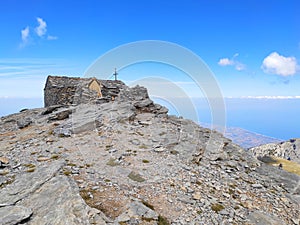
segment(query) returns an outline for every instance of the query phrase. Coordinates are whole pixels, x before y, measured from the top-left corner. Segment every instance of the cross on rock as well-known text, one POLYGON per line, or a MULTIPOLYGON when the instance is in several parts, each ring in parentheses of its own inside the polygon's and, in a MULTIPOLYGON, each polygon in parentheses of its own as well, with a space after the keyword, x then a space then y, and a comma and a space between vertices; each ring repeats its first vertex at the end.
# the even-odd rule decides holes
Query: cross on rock
POLYGON ((115 71, 113 75, 114 75, 115 79, 116 82, 117 80, 117 76, 118 74, 116 69, 115 67, 115 71))

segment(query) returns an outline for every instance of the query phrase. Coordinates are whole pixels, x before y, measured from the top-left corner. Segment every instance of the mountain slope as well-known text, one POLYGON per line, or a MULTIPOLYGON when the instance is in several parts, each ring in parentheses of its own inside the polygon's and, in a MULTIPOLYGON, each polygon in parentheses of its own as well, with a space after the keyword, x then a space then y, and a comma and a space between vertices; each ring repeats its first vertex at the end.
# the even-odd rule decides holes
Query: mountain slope
POLYGON ((299 196, 300 192, 299 177, 261 163, 243 149, 218 133, 199 126, 192 121, 167 115, 167 109, 154 103, 148 97, 146 89, 141 87, 129 88, 124 86, 112 101, 87 102, 76 105, 62 105, 24 111, 20 113, 0 118, 0 157, 1 162, 0 179, 0 224, 42 224, 46 221, 50 224, 205 224, 299 224, 299 196))

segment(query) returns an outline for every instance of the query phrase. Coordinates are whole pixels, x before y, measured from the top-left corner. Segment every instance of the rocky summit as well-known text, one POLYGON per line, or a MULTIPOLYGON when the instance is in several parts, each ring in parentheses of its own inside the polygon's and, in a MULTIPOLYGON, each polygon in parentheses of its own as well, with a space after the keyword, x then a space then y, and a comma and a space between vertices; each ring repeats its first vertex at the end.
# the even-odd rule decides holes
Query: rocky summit
POLYGON ((199 126, 192 121, 167 114, 168 110, 164 107, 154 103, 149 97, 146 88, 138 86, 130 88, 120 81, 105 81, 94 78, 85 79, 61 77, 48 77, 45 89, 45 108, 23 110, 19 113, 0 118, 0 224, 25 224, 32 225, 49 224, 53 225, 92 224, 104 225, 109 224, 131 225, 142 224, 257 224, 266 225, 299 224, 300 200, 300 180, 299 176, 265 164, 240 147, 218 133, 199 126))

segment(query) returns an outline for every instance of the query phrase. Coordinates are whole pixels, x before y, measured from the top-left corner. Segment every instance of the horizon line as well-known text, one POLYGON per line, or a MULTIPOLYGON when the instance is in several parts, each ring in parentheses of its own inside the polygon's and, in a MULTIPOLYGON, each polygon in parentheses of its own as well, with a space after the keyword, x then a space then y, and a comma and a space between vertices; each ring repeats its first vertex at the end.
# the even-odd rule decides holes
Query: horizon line
MULTIPOLYGON (((300 99, 300 95, 291 96, 285 95, 267 95, 263 96, 262 95, 258 96, 225 96, 222 98, 227 99, 300 99)), ((44 98, 44 96, 0 96, 0 99, 40 99, 44 98)), ((196 98, 206 99, 206 97, 202 96, 174 96, 174 98, 196 98)))

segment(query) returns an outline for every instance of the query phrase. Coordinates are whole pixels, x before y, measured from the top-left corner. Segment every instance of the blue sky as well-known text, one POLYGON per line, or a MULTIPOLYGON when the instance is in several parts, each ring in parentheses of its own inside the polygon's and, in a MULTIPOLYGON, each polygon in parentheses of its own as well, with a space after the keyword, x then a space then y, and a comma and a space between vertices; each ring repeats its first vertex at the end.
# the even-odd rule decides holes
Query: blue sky
MULTIPOLYGON (((231 0, 225 1, 213 0, 209 1, 179 0, 168 1, 156 0, 147 1, 97 0, 74 1, 68 0, 2 0, 0 10, 0 26, 2 31, 0 37, 0 97, 42 97, 44 83, 48 74, 78 76, 82 76, 90 64, 106 52, 115 47, 131 42, 143 40, 161 40, 175 43, 189 49, 201 57, 215 75, 224 96, 228 97, 255 96, 300 96, 300 2, 296 0, 287 0, 261 1, 255 0, 235 1, 231 0)), ((172 69, 152 66, 145 73, 150 76, 149 71, 153 71, 153 75, 163 76, 177 83, 192 96, 197 96, 198 92, 194 90, 191 83, 172 69)), ((142 67, 139 65, 119 71, 120 78, 128 82, 144 75, 142 67)), ((149 68, 149 64, 145 64, 144 68, 149 68)))

